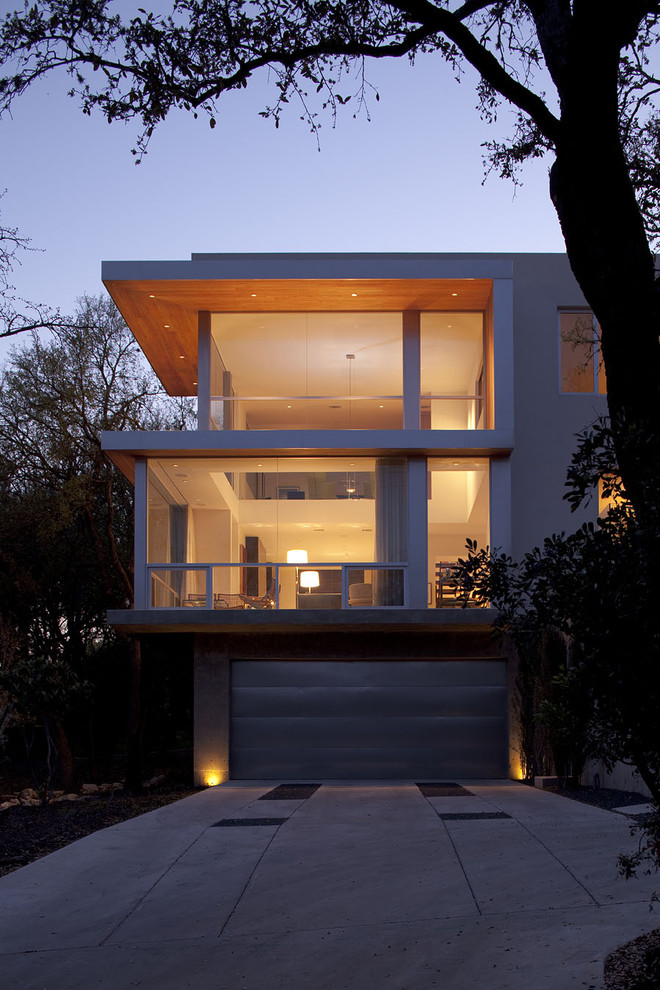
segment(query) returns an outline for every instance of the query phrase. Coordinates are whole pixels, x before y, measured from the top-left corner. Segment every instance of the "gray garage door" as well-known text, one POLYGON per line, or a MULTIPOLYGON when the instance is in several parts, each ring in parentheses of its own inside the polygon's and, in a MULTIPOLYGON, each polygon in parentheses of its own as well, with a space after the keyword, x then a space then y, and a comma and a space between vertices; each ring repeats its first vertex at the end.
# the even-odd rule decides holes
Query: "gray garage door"
POLYGON ((502 660, 479 661, 352 661, 234 661, 232 667, 231 776, 236 779, 323 778, 327 779, 493 777, 507 777, 506 661, 502 660))

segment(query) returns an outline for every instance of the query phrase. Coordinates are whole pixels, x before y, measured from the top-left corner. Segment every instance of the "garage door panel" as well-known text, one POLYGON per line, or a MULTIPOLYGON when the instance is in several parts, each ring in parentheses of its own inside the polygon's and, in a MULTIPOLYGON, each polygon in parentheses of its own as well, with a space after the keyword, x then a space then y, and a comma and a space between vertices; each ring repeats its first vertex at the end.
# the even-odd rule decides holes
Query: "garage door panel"
POLYGON ((486 716, 501 715, 505 701, 506 690, 502 687, 439 687, 435 685, 428 687, 327 687, 299 688, 289 687, 267 688, 236 688, 233 695, 233 717, 329 717, 382 715, 387 716, 431 716, 436 717, 459 716, 486 716))
POLYGON ((237 779, 295 780, 300 779, 410 779, 495 778, 503 776, 501 751, 495 750, 486 753, 479 747, 462 746, 443 752, 416 751, 396 749, 339 749, 331 752, 326 749, 284 750, 244 750, 234 765, 233 776, 237 779))
POLYGON ((337 661, 269 662, 234 661, 232 668, 231 775, 236 778, 347 779, 373 778, 498 777, 507 775, 505 660, 489 661, 433 661, 417 662, 397 661, 347 662, 337 661))
POLYGON ((283 749, 298 749, 312 744, 317 748, 339 749, 348 748, 364 749, 393 746, 406 749, 418 749, 457 746, 460 739, 469 744, 471 740, 479 740, 480 744, 495 743, 501 726, 501 718, 436 718, 410 717, 392 718, 375 716, 368 718, 316 718, 270 719, 246 718, 237 720, 234 729, 234 743, 239 748, 246 746, 256 747, 261 746, 283 749))
POLYGON ((409 661, 303 661, 235 661, 233 665, 232 681, 235 688, 258 686, 263 687, 319 687, 367 685, 374 686, 428 686, 432 685, 445 686, 506 686, 505 662, 499 661, 477 660, 409 661))

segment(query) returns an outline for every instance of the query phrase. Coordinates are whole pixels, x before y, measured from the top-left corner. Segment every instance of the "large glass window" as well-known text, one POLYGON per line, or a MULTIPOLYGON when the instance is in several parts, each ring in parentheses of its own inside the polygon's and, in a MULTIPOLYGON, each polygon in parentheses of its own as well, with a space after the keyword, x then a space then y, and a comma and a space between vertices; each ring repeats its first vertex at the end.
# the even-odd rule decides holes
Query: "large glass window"
POLYGON ((483 317, 481 313, 441 313, 425 312, 420 314, 421 396, 421 428, 438 429, 477 429, 485 427, 485 393, 483 317))
POLYGON ((487 459, 463 459, 435 458, 429 460, 428 531, 428 568, 429 603, 433 608, 464 604, 462 590, 454 578, 454 566, 459 558, 466 556, 466 539, 473 539, 482 547, 489 545, 489 463, 487 459))
POLYGON ((213 314, 212 319, 212 391, 211 414, 215 428, 262 430, 301 428, 333 429, 402 428, 402 330, 400 313, 349 313, 259 313, 213 314))
POLYGON ((559 313, 560 349, 560 385, 562 393, 606 394, 606 379, 599 346, 599 330, 597 322, 590 311, 573 311, 559 313))
POLYGON ((404 605, 405 590, 404 568, 385 565, 405 563, 407 554, 406 462, 396 458, 288 458, 184 459, 151 459, 148 472, 148 563, 151 568, 151 602, 155 608, 224 602, 220 607, 253 605, 272 594, 276 582, 279 608, 339 608, 342 604, 342 580, 348 605, 404 605), (212 590, 207 578, 212 571, 212 590), (167 564, 189 565, 168 568, 167 564), (354 562, 355 568, 341 567, 354 562))

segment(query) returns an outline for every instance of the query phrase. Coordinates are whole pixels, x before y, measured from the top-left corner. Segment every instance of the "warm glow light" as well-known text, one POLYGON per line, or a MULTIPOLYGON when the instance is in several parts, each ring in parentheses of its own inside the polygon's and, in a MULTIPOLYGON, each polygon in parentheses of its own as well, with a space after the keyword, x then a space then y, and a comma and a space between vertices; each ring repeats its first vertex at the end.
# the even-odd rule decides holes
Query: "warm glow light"
POLYGON ((211 787, 217 786, 220 782, 220 777, 218 773, 214 772, 210 772, 205 775, 205 782, 206 786, 211 787))
POLYGON ((320 583, 319 571, 302 571, 300 574, 300 586, 310 589, 314 587, 319 587, 320 583))
POLYGON ((302 549, 292 549, 287 551, 287 563, 292 564, 306 564, 308 561, 308 554, 306 550, 302 549))

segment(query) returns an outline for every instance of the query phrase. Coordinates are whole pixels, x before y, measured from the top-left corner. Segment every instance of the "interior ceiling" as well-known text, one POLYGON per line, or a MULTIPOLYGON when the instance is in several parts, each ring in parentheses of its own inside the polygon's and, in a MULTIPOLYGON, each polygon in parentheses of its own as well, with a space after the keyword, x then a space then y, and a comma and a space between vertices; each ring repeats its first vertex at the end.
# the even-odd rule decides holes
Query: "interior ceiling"
POLYGON ((487 309, 493 283, 488 279, 419 279, 383 280, 379 279, 273 280, 183 280, 105 280, 106 287, 167 391, 174 395, 195 395, 197 390, 197 337, 199 313, 353 312, 401 312, 406 310, 482 312, 487 309))
MULTIPOLYGON (((226 369, 231 372, 232 388, 237 396, 393 396, 402 394, 402 330, 400 313, 324 313, 236 314, 213 315, 211 322, 213 339, 226 369), (254 360, 260 354, 268 357, 263 361, 254 360)), ((424 313, 421 338, 422 389, 437 394, 468 394, 473 390, 483 350, 483 321, 481 313, 424 313)))
MULTIPOLYGON (((308 552, 310 561, 370 560, 373 552, 374 528, 374 502, 370 498, 352 501, 333 500, 242 502, 245 532, 266 540, 269 559, 284 559, 287 548, 304 547, 308 552), (266 504, 278 520, 274 529, 271 520, 259 521, 266 504)), ((157 469, 158 476, 178 502, 200 511, 223 509, 228 507, 214 479, 217 472, 250 473, 285 473, 287 477, 296 472, 346 472, 347 478, 359 471, 374 471, 375 459, 354 457, 221 458, 215 459, 183 457, 153 459, 150 464, 157 469)), ((465 483, 467 474, 485 475, 487 468, 486 458, 431 458, 428 465, 434 479, 433 490, 436 499, 442 490, 442 505, 429 505, 429 536, 456 535, 458 553, 463 552, 466 535, 486 540, 486 530, 465 532, 467 516, 465 483)))

